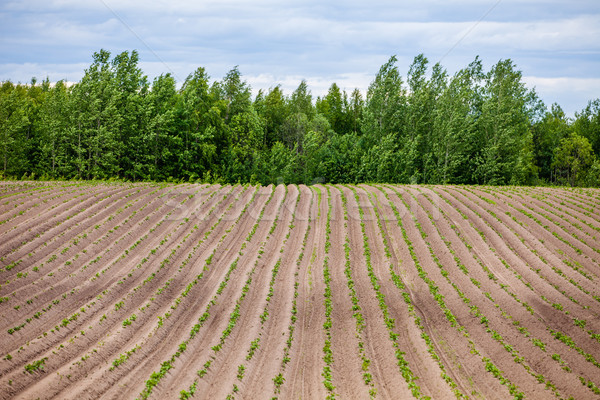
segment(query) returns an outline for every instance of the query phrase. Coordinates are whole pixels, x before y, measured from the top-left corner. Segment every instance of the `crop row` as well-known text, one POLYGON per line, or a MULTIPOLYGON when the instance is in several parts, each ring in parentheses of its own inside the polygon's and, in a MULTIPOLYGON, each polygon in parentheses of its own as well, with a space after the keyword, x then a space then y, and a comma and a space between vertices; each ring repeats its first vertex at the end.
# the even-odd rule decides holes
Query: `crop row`
MULTIPOLYGON (((218 299, 227 286, 230 279, 231 275, 237 268, 240 257, 244 254, 244 250, 254 235, 263 216, 266 207, 272 199, 275 191, 274 187, 269 197, 263 206, 260 214, 245 240, 242 243, 236 257, 230 265, 215 294, 207 305, 205 311, 198 319, 198 321, 191 330, 188 338, 179 344, 178 350, 173 353, 170 358, 162 362, 159 370, 152 373, 149 378, 145 383, 145 389, 138 395, 143 399, 147 398, 151 394, 153 389, 173 366, 174 361, 186 350, 191 340, 193 340, 210 316, 210 312, 212 307, 217 304, 218 299)), ((212 361, 205 365, 203 370, 198 371, 198 374, 201 378, 206 372, 202 372, 209 368, 212 361)), ((250 203, 248 203, 242 211, 245 212, 250 203)), ((188 390, 193 393, 194 389, 188 390)), ((196 385, 192 384, 193 388, 196 385)))

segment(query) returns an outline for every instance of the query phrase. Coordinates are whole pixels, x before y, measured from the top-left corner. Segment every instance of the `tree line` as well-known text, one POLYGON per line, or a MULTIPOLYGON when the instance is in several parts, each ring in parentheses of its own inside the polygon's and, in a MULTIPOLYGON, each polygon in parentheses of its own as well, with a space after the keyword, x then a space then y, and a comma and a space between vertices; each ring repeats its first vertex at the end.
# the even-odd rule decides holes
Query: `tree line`
POLYGON ((212 81, 203 67, 193 71, 178 89, 176 80, 169 72, 149 81, 140 68, 138 51, 124 52, 112 58, 107 50, 99 50, 80 81, 72 85, 32 80, 30 84, 1 83, 0 92, 0 177, 48 179, 108 179, 237 183, 347 183, 370 182, 448 184, 564 184, 574 186, 599 186, 600 175, 600 98, 591 102, 569 119, 557 103, 548 108, 533 90, 526 89, 521 73, 511 60, 501 60, 486 73, 479 57, 451 77, 439 63, 432 66, 422 54, 415 57, 404 79, 393 56, 379 70, 364 99, 357 88, 349 94, 333 82, 325 96, 314 99, 305 80, 288 96, 277 85, 254 96, 236 66, 222 80, 212 81))

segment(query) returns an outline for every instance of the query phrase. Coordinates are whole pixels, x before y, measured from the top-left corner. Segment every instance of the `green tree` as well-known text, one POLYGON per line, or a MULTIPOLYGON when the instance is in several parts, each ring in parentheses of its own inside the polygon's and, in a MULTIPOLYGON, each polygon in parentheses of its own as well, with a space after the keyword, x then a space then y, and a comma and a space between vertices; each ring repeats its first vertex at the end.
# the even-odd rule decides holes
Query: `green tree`
MULTIPOLYGON (((254 161, 261 149, 264 142, 264 130, 261 119, 251 107, 248 111, 235 115, 229 127, 231 138, 231 142, 229 146, 230 155, 229 153, 230 160, 224 167, 229 181, 234 182, 248 182, 252 176, 249 172, 253 170, 254 161)), ((254 181, 258 179, 255 175, 254 181)))
POLYGON ((348 103, 346 94, 342 92, 336 83, 333 83, 329 89, 328 94, 322 99, 317 99, 316 108, 317 112, 325 117, 328 121, 332 129, 337 133, 344 134, 348 132, 349 128, 349 120, 347 115, 348 103))
POLYGON ((404 83, 393 56, 380 68, 364 99, 357 88, 349 95, 334 82, 315 105, 306 80, 287 98, 278 85, 252 98, 250 87, 235 66, 221 81, 212 81, 201 67, 186 78, 180 90, 170 74, 159 76, 150 84, 139 66, 138 51, 120 53, 112 59, 109 51, 101 50, 95 54, 81 81, 70 87, 61 82, 51 85, 49 79, 24 85, 5 82, 0 85, 0 173, 5 176, 55 178, 63 177, 84 179, 121 177, 133 180, 202 180, 214 182, 307 183, 319 182, 470 183, 501 184, 535 184, 539 179, 573 185, 599 185, 600 161, 593 155, 600 152, 600 99, 593 100, 570 120, 556 103, 548 111, 533 90, 526 90, 521 74, 511 60, 501 60, 485 74, 479 58, 449 78, 439 63, 430 68, 423 53, 414 58, 404 83))
POLYGON ((360 133, 360 128, 362 121, 364 106, 364 101, 362 95, 358 89, 354 89, 351 94, 349 102, 347 112, 349 133, 350 132, 360 133))
MULTIPOLYGON (((275 142, 268 152, 263 153, 267 156, 267 161, 264 165, 263 172, 266 176, 265 184, 278 184, 282 183, 286 184, 293 183, 300 183, 298 177, 297 168, 296 153, 294 149, 290 149, 281 142, 275 142)), ((258 170, 254 173, 260 173, 258 170)))
POLYGON ((281 130, 283 125, 289 114, 287 105, 287 101, 279 84, 269 90, 268 94, 264 98, 261 91, 254 102, 254 107, 257 113, 262 118, 265 131, 265 141, 264 145, 269 148, 273 146, 276 141, 280 141, 282 138, 281 130))
POLYGON ((123 151, 123 145, 120 139, 119 128, 122 110, 118 110, 117 88, 115 84, 114 75, 110 62, 110 53, 104 49, 93 54, 93 64, 86 70, 83 79, 73 87, 71 99, 73 111, 75 115, 72 147, 76 156, 75 163, 78 177, 87 179, 117 177, 121 175, 119 156, 123 151))
POLYGON ((176 82, 170 74, 164 74, 154 79, 150 93, 146 96, 146 117, 147 121, 143 142, 144 156, 143 170, 139 173, 147 179, 164 180, 170 177, 178 176, 177 164, 178 164, 177 156, 182 147, 180 138, 177 134, 177 104, 179 100, 176 89, 176 82))
POLYGON ((298 87, 292 94, 288 102, 290 113, 295 114, 302 114, 306 115, 309 120, 314 116, 315 110, 312 101, 312 96, 307 83, 305 80, 302 80, 298 87))
POLYGON ((404 137, 404 130, 407 104, 406 91, 403 87, 403 82, 396 65, 397 59, 394 55, 380 69, 374 80, 370 85, 368 89, 366 103, 364 110, 362 123, 362 130, 364 135, 368 137, 370 141, 374 143, 390 133, 392 133, 400 137, 404 137))
POLYGON ((29 119, 27 113, 28 106, 27 89, 21 85, 14 85, 10 82, 4 82, 0 88, 0 156, 2 167, 3 175, 19 176, 24 172, 23 168, 27 161, 24 145, 27 139, 26 131, 29 125, 29 119))
POLYGON ((127 51, 118 54, 112 61, 112 65, 114 85, 114 103, 117 111, 115 115, 116 119, 115 134, 119 143, 115 150, 123 176, 134 181, 148 176, 147 168, 144 164, 146 156, 141 150, 145 148, 143 143, 146 120, 146 102, 144 98, 148 95, 149 85, 147 79, 138 65, 139 59, 138 51, 133 50, 130 55, 127 51))
POLYGON ((375 181, 380 173, 379 159, 373 151, 374 146, 385 141, 387 151, 395 155, 390 156, 395 165, 388 165, 387 170, 399 171, 400 175, 394 180, 405 183, 409 183, 411 174, 404 166, 406 159, 411 157, 415 154, 401 154, 397 151, 404 147, 406 135, 405 127, 406 123, 407 99, 402 80, 396 65, 397 60, 394 55, 380 69, 374 80, 369 87, 362 122, 363 139, 358 144, 362 154, 358 178, 362 181, 375 181))
POLYGON ((477 151, 477 129, 476 125, 481 103, 480 83, 483 78, 481 61, 477 58, 467 67, 457 72, 450 80, 446 88, 437 100, 434 118, 433 132, 431 142, 431 152, 435 167, 430 175, 429 182, 438 184, 455 183, 467 184, 473 182, 474 156, 477 151))
POLYGON ((281 135, 281 140, 289 149, 295 149, 297 153, 301 152, 304 135, 308 132, 310 126, 310 122, 307 116, 303 113, 296 113, 288 115, 288 116, 281 127, 280 131, 281 135))
POLYGON ((70 140, 72 119, 71 103, 69 98, 70 92, 68 88, 63 81, 58 81, 50 91, 45 101, 41 107, 38 128, 40 139, 39 147, 40 155, 40 160, 37 166, 39 176, 48 175, 53 178, 62 177, 69 177, 73 176, 75 172, 71 163, 73 156, 70 140))
POLYGON ((558 104, 554 103, 549 111, 546 112, 543 118, 532 126, 532 130, 535 162, 539 169, 539 177, 549 182, 554 182, 555 180, 553 165, 555 148, 558 148, 562 139, 568 136, 572 129, 562 109, 558 104))
MULTIPOLYGON (((400 182, 405 183, 409 178, 407 173, 401 170, 402 166, 401 161, 404 157, 399 156, 398 144, 396 135, 390 133, 382 138, 378 143, 367 149, 362 156, 362 165, 368 167, 359 172, 359 181, 376 182, 384 182, 395 183, 400 182)), ((408 141, 403 147, 404 151, 412 151, 407 156, 411 158, 416 157, 414 149, 409 149, 416 143, 412 141, 408 141)))
POLYGON ((249 111, 251 107, 251 88, 246 82, 242 80, 242 76, 237 66, 228 72, 219 86, 222 98, 225 100, 226 108, 224 119, 227 124, 237 115, 249 111))
POLYGON ((400 150, 404 154, 413 154, 411 158, 406 158, 406 167, 411 177, 411 181, 428 182, 437 174, 435 155, 433 151, 435 118, 438 100, 447 87, 447 75, 439 63, 433 66, 431 79, 426 79, 428 59, 421 53, 414 60, 409 69, 407 79, 409 87, 408 105, 406 127, 407 134, 404 143, 405 150, 400 150))
POLYGON ((217 148, 225 149, 227 145, 223 117, 226 103, 218 98, 218 94, 210 88, 208 76, 204 68, 200 68, 188 76, 181 89, 181 102, 180 109, 181 129, 179 133, 180 151, 179 149, 178 176, 192 180, 199 179, 212 170, 212 166, 218 156, 217 148))
POLYGON ((301 181, 306 184, 326 181, 325 174, 326 174, 325 161, 325 147, 329 139, 334 133, 326 117, 317 113, 311 122, 307 132, 303 137, 302 146, 302 151, 298 159, 299 168, 301 168, 301 181))
POLYGON ((362 150, 361 143, 364 139, 356 132, 352 132, 345 135, 333 133, 323 147, 322 156, 323 177, 326 182, 345 183, 354 183, 359 181, 361 172, 361 162, 362 150))
POLYGON ((576 133, 573 133, 560 141, 560 145, 555 150, 553 166, 555 168, 558 179, 563 181, 571 186, 578 186, 586 182, 588 173, 590 168, 594 164, 595 158, 593 150, 591 145, 587 138, 581 136, 576 133))
POLYGON ((262 150, 265 143, 265 131, 262 120, 254 109, 251 99, 251 87, 242 79, 240 71, 236 67, 229 72, 218 86, 222 99, 226 106, 224 119, 226 124, 227 134, 227 150, 222 163, 223 175, 228 182, 258 182, 258 177, 251 173, 256 159, 262 150))
POLYGON ((525 184, 534 182, 537 177, 537 173, 532 155, 532 136, 529 129, 530 119, 530 108, 534 107, 536 99, 535 93, 527 90, 522 80, 522 74, 515 67, 511 60, 502 60, 497 63, 486 76, 483 91, 484 98, 478 123, 480 141, 477 145, 480 149, 474 176, 479 183, 494 184, 525 184))
POLYGON ((40 150, 41 140, 39 127, 41 126, 40 119, 41 114, 40 111, 45 102, 50 89, 50 83, 47 77, 40 85, 34 76, 29 85, 26 85, 26 95, 27 99, 26 106, 26 114, 28 119, 28 123, 24 129, 24 137, 21 138, 20 145, 23 155, 20 159, 20 167, 24 173, 30 172, 33 177, 37 171, 37 165, 39 164, 41 155, 40 150))
POLYGON ((297 154, 302 152, 302 147, 304 136, 310 128, 310 122, 314 116, 315 110, 312 101, 312 96, 309 90, 306 81, 303 80, 292 94, 288 102, 288 111, 287 116, 280 129, 280 141, 286 145, 291 149, 296 149, 297 154))
POLYGON ((573 126, 575 132, 588 139, 593 149, 595 154, 600 154, 600 98, 589 102, 587 105, 581 112, 575 114, 575 120, 573 126))

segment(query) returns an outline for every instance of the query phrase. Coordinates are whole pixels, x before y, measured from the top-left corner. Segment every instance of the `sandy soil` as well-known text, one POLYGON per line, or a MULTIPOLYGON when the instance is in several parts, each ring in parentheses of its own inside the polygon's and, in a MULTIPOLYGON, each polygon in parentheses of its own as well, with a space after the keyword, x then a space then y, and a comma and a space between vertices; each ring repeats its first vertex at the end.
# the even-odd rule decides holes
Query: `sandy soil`
POLYGON ((336 398, 413 398, 405 371, 410 371, 421 395, 437 399, 464 398, 506 399, 520 392, 527 398, 600 398, 600 333, 600 216, 600 191, 550 188, 362 185, 353 187, 337 185, 254 187, 184 184, 178 185, 53 182, 0 182, 0 399, 68 399, 177 398, 193 394, 192 398, 325 398, 329 393, 324 385, 325 301, 324 262, 328 257, 332 306, 331 321, 332 381, 336 398), (358 330, 348 280, 352 280, 364 327, 358 330), (349 276, 346 272, 345 240, 349 240, 349 276), (398 276, 404 289, 393 284, 392 273, 398 276), (328 211, 330 215, 329 245, 326 244, 328 211), (343 196, 346 200, 349 219, 344 219, 343 196), (397 350, 407 363, 399 366, 397 350))

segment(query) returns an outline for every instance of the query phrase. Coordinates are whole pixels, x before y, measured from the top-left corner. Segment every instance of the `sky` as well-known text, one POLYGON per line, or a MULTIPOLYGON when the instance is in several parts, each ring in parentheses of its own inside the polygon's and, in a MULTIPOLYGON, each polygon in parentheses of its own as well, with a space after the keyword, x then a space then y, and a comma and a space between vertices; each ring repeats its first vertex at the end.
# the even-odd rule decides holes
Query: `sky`
POLYGON ((180 85, 197 67, 204 67, 213 80, 219 80, 236 65, 254 92, 280 85, 288 96, 304 78, 314 97, 324 95, 333 82, 350 93, 355 87, 365 92, 379 69, 392 55, 397 55, 399 72, 405 77, 413 58, 422 52, 433 65, 439 61, 451 76, 480 55, 486 72, 501 59, 511 59, 521 72, 527 88, 533 88, 548 107, 556 101, 571 118, 591 100, 600 98, 600 0, 459 0, 371 1, 223 0, 17 0, 0 0, 0 80, 27 83, 33 78, 78 82, 91 63, 93 53, 101 49, 109 50, 113 56, 125 51, 138 50, 140 57, 140 66, 150 80, 163 73, 173 73, 180 85))

